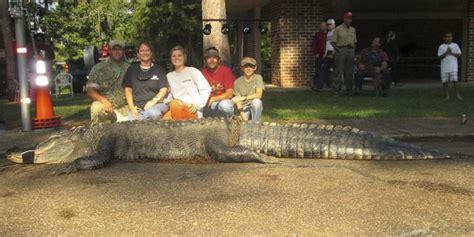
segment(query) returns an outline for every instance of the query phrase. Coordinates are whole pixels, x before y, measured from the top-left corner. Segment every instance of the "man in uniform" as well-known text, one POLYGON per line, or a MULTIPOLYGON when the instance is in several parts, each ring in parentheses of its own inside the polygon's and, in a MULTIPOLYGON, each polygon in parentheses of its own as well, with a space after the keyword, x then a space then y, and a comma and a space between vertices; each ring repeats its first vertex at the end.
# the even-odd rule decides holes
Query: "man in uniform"
POLYGON ((115 122, 126 121, 128 112, 127 106, 122 86, 122 82, 129 65, 124 58, 124 42, 120 40, 113 40, 109 42, 110 55, 108 59, 97 64, 91 69, 86 86, 87 92, 87 96, 92 99, 91 110, 91 121, 93 125, 101 122, 115 122))
POLYGON ((344 75, 344 79, 346 90, 348 95, 352 95, 353 85, 353 75, 355 52, 355 48, 357 41, 355 28, 351 26, 352 20, 352 12, 346 12, 343 17, 343 24, 335 28, 332 36, 331 43, 334 48, 335 52, 335 74, 333 80, 333 88, 336 95, 337 95, 341 89, 342 83, 342 78, 344 75))

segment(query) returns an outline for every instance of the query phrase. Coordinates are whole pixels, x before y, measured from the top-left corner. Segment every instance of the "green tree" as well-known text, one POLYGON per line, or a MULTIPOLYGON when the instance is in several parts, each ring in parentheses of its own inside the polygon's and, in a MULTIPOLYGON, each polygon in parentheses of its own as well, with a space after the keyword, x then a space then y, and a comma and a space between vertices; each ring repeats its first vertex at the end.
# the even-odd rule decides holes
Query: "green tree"
POLYGON ((181 45, 188 49, 188 62, 193 65, 201 65, 202 36, 200 32, 201 17, 200 2, 195 0, 154 1, 146 0, 124 1, 120 0, 84 1, 63 0, 55 11, 47 13, 42 23, 47 36, 55 42, 56 60, 64 60, 68 58, 78 58, 82 56, 82 51, 85 46, 94 45, 99 47, 113 38, 124 39, 126 43, 134 45, 141 40, 146 40, 151 42, 155 49, 155 57, 159 60, 167 60, 169 56, 169 49, 177 45, 181 45))
POLYGON ((123 25, 129 23, 131 16, 129 10, 131 6, 130 3, 124 3, 124 1, 116 0, 90 1, 90 3, 83 3, 75 1, 65 1, 59 5, 55 11, 48 12, 44 18, 42 24, 48 38, 53 39, 54 44, 56 51, 56 60, 64 60, 68 58, 77 58, 82 57, 82 51, 85 46, 93 45, 100 46, 111 38, 124 38, 123 25))
POLYGON ((202 53, 202 35, 200 30, 201 18, 200 1, 187 1, 183 0, 167 1, 160 1, 154 4, 146 0, 136 1, 133 10, 131 24, 123 25, 125 30, 121 30, 126 33, 126 38, 131 42, 137 42, 140 40, 146 40, 151 42, 155 50, 155 57, 160 60, 169 60, 169 50, 176 45, 180 45, 186 48, 188 56, 188 63, 195 66, 202 65, 201 57, 202 53))

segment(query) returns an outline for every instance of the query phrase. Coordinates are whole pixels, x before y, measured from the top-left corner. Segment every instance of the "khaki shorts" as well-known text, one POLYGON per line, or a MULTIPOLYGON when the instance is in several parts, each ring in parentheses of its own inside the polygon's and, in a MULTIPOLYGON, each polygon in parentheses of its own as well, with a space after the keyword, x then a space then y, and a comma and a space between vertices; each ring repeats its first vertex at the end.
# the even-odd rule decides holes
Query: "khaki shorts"
POLYGON ((104 123, 111 123, 118 122, 127 121, 127 118, 128 110, 127 106, 123 106, 115 109, 112 113, 106 112, 104 106, 101 102, 97 101, 93 101, 91 105, 91 110, 90 108, 91 116, 91 123, 93 124, 104 123))

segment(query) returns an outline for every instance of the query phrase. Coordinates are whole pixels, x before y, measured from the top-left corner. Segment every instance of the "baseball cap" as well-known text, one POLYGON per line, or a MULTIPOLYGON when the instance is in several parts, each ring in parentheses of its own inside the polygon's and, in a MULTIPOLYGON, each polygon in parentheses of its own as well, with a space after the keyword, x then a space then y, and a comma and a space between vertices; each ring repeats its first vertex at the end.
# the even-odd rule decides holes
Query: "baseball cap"
POLYGON ((244 57, 241 61, 240 65, 243 66, 247 65, 248 64, 255 66, 256 66, 257 63, 255 59, 251 57, 244 57))
POLYGON ((328 19, 326 23, 330 25, 335 24, 335 20, 333 19, 328 19))
POLYGON ((125 47, 125 43, 123 41, 115 39, 116 40, 111 40, 109 43, 109 48, 112 48, 116 46, 121 46, 119 47, 123 48, 125 47))
POLYGON ((352 18, 353 14, 350 12, 346 12, 343 16, 343 18, 352 18))
POLYGON ((210 47, 212 48, 208 48, 204 53, 204 58, 206 58, 210 56, 215 56, 220 58, 219 51, 214 47, 210 47))

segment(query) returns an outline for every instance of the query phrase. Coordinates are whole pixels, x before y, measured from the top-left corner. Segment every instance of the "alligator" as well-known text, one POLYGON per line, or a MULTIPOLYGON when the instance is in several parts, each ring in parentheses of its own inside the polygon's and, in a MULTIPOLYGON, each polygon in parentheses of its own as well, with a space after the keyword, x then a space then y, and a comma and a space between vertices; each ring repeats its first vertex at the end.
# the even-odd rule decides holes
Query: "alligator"
POLYGON ((263 123, 230 119, 208 118, 210 119, 171 121, 137 121, 77 127, 73 129, 62 131, 30 149, 10 149, 6 155, 8 160, 18 163, 70 163, 55 171, 56 175, 67 174, 81 170, 88 170, 100 168, 115 160, 123 160, 190 161, 200 159, 222 162, 242 162, 279 163, 279 158, 312 158, 335 159, 376 160, 400 160, 453 158, 453 156, 435 151, 424 149, 384 136, 350 127, 316 124, 293 123, 291 124, 263 123))

